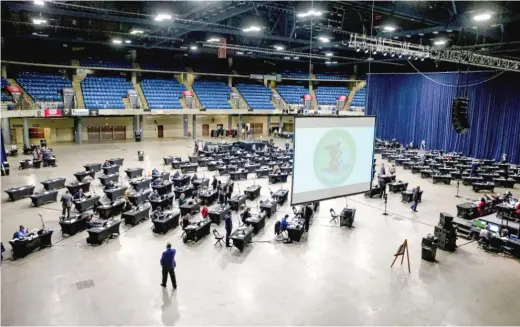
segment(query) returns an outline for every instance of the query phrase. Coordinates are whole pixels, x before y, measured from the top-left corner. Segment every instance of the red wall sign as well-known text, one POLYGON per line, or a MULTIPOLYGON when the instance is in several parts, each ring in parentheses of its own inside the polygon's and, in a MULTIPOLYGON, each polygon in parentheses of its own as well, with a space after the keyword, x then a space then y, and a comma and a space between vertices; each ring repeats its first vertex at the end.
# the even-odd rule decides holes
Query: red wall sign
POLYGON ((339 96, 337 99, 337 100, 342 101, 346 101, 347 97, 345 96, 339 96))
POLYGON ((312 95, 308 94, 305 94, 303 97, 304 100, 312 100, 312 95))
POLYGON ((61 117, 62 115, 62 110, 60 109, 45 109, 44 112, 44 117, 61 117))
POLYGON ((181 93, 186 97, 192 97, 192 92, 188 90, 184 91, 181 93))
POLYGON ((6 86, 6 88, 11 94, 16 93, 21 93, 21 92, 20 88, 19 88, 15 86, 10 85, 6 86))

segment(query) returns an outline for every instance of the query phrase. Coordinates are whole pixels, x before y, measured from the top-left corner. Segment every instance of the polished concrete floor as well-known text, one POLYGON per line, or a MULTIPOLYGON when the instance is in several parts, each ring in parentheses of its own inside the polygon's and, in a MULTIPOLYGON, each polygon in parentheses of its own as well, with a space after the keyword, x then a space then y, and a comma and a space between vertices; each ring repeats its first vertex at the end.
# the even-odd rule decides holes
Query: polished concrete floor
MULTIPOLYGON (((2 325, 519 325, 520 266, 517 261, 503 256, 486 253, 474 243, 462 246, 454 253, 438 251, 436 265, 421 260, 421 238, 432 231, 441 210, 455 214, 455 204, 477 196, 467 187, 461 186, 460 193, 464 198, 455 198, 456 186, 435 185, 399 168, 397 178, 422 187, 424 194, 417 213, 411 212, 407 204, 401 203, 398 195, 390 194, 388 201, 389 216, 383 216, 384 204, 380 199, 366 199, 361 195, 348 198, 348 205, 357 209, 354 230, 346 229, 330 223, 329 207, 339 211, 345 206, 346 199, 324 201, 313 221, 310 232, 301 243, 283 244, 273 238, 273 224, 290 207, 286 205, 266 223, 266 228, 253 238, 254 242, 244 253, 215 246, 212 236, 192 246, 182 243, 179 227, 165 235, 153 234, 150 220, 132 228, 123 226, 121 236, 97 247, 88 246, 85 232, 62 239, 58 224, 59 202, 32 209, 29 198, 11 204, 4 193, 2 200, 2 239, 9 255, 8 241, 20 223, 32 229, 41 225, 38 213, 42 214, 46 226, 54 229, 54 246, 16 261, 5 260, 1 267, 2 325), (177 277, 179 288, 175 291, 160 287, 160 255, 169 240, 177 250, 177 277), (411 273, 398 263, 390 268, 396 248, 405 239, 409 240, 411 273), (92 281, 93 287, 78 289, 77 282, 92 281)), ((54 146, 60 167, 21 171, 13 170, 11 176, 1 178, 2 189, 28 184, 40 186, 39 181, 61 176, 73 181, 73 172, 83 169, 81 165, 115 157, 125 158, 123 167, 162 168, 162 156, 170 154, 186 157, 192 150, 192 142, 185 140, 156 141, 54 146), (137 162, 138 149, 145 150, 146 161, 137 162)), ((269 195, 267 180, 256 180, 262 187, 262 198, 269 195)), ((239 182, 242 190, 254 181, 239 182)), ((101 193, 100 183, 95 180, 96 192, 101 193)), ((248 201, 248 206, 256 207, 256 203, 248 201)), ((273 191, 281 186, 272 184, 273 191)), ((514 194, 520 195, 517 185, 514 194)), ((224 233, 222 225, 216 228, 224 233)), ((239 218, 234 215, 235 226, 239 218)))

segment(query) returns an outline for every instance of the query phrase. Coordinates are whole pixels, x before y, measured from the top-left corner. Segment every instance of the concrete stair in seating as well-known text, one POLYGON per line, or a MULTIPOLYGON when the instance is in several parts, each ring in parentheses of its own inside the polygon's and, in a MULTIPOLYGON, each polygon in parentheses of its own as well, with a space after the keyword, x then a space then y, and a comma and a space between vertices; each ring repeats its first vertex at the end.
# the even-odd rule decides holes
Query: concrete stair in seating
POLYGON ((78 81, 74 81, 74 77, 72 83, 73 87, 76 97, 77 107, 80 108, 85 108, 85 104, 83 94, 82 95, 81 83, 78 81))
POLYGON ((15 79, 8 79, 8 81, 10 84, 11 85, 17 87, 21 90, 22 90, 22 96, 23 100, 25 103, 26 105, 22 107, 24 108, 27 109, 35 109, 37 108, 36 104, 33 100, 25 91, 16 81, 15 79))
POLYGON ((276 101, 271 101, 273 105, 276 109, 277 110, 282 110, 289 107, 285 101, 278 92, 277 89, 273 88, 273 90, 272 88, 273 94, 278 95, 280 98, 281 107, 274 102, 276 101))
MULTIPOLYGON (((245 107, 240 109, 248 109, 249 111, 250 107, 249 106, 242 95, 241 94, 236 87, 232 87, 232 92, 236 93, 239 97, 239 102, 244 105, 242 106, 245 107)), ((236 106, 232 104, 232 109, 238 109, 240 108, 236 108, 236 106)))
POLYGON ((122 99, 125 106, 125 109, 132 109, 131 105, 128 98, 126 97, 122 98, 122 99))
POLYGON ((350 106, 352 102, 357 91, 362 88, 365 87, 366 83, 366 81, 359 81, 361 82, 357 82, 356 84, 351 90, 349 94, 349 96, 345 105, 344 111, 345 110, 350 110, 350 106))
MULTIPOLYGON (((137 83, 133 83, 134 88, 137 92, 141 103, 142 109, 146 109, 145 110, 149 109, 149 107, 145 96, 139 84, 137 83)), ((135 63, 134 64, 135 66, 135 63)))
POLYGON ((318 110, 318 104, 314 88, 313 88, 310 93, 310 94, 312 97, 312 106, 311 110, 318 110))

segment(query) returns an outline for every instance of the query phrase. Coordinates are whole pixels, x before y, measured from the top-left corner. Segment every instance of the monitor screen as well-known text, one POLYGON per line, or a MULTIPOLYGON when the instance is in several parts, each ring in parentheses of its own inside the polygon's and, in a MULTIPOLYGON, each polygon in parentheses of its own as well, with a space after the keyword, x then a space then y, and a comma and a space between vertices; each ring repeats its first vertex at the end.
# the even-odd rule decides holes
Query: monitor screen
POLYGON ((487 225, 489 226, 489 230, 496 233, 499 233, 500 229, 500 227, 498 225, 492 224, 487 225))
POLYGON ((374 149, 375 117, 366 116, 350 117, 334 116, 310 117, 295 117, 294 148, 294 159, 291 204, 299 204, 356 194, 368 191, 371 186, 374 149))

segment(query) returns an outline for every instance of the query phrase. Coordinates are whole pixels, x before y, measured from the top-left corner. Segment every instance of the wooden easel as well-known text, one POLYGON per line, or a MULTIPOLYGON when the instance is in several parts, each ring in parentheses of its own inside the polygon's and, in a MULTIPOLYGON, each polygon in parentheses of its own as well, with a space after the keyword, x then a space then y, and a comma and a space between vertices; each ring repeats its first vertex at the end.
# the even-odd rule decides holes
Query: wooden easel
POLYGON ((406 251, 407 263, 408 261, 408 267, 409 273, 411 273, 409 257, 409 254, 407 240, 406 238, 402 244, 401 243, 397 251, 394 255, 395 258, 394 259, 391 265, 391 269, 399 256, 402 256, 401 265, 403 264, 404 260, 404 255, 406 251))

